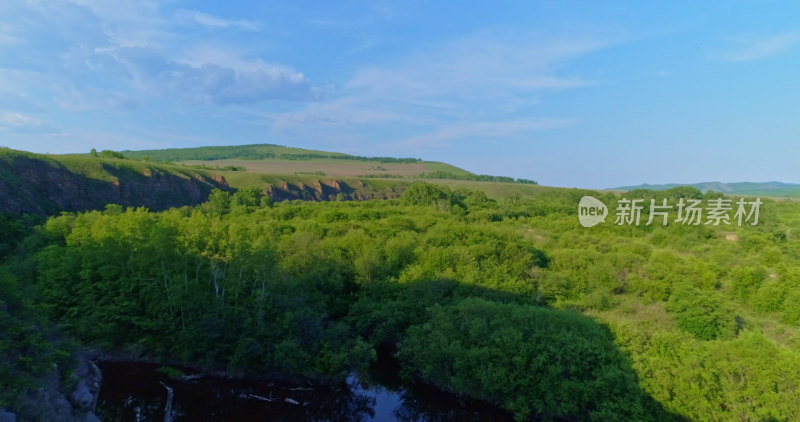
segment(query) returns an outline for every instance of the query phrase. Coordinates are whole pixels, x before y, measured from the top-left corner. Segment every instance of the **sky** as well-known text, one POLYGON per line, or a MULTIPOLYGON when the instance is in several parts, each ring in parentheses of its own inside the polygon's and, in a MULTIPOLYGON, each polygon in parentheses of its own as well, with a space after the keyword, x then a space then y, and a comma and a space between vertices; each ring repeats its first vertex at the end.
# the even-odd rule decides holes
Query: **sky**
POLYGON ((302 1, 0 0, 0 146, 42 153, 84 153, 94 149, 128 150, 267 143, 369 156, 411 157, 446 162, 476 173, 528 178, 549 186, 603 188, 644 183, 777 181, 800 183, 800 3, 765 1, 417 1, 302 1))

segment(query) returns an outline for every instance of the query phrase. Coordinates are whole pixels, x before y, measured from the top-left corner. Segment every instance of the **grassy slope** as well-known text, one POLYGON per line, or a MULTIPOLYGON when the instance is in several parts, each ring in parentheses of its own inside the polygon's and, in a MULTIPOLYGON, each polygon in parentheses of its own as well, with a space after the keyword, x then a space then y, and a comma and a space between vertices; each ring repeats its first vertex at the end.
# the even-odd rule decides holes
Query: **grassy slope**
POLYGON ((213 177, 210 171, 167 164, 134 160, 94 157, 89 157, 82 155, 48 155, 47 157, 59 163, 72 172, 83 175, 89 178, 109 182, 120 181, 120 175, 132 175, 137 174, 146 175, 151 174, 154 170, 186 179, 195 178, 199 175, 206 177, 213 177))
POLYGON ((390 177, 403 176, 414 176, 426 172, 443 171, 461 175, 471 174, 467 171, 444 163, 407 158, 377 157, 363 157, 339 153, 264 144, 258 145, 228 146, 136 151, 122 151, 125 156, 140 159, 145 157, 157 161, 179 162, 191 165, 206 165, 211 167, 244 166, 249 171, 261 173, 280 174, 310 173, 321 172, 328 176, 340 177, 375 176, 386 175, 390 177))

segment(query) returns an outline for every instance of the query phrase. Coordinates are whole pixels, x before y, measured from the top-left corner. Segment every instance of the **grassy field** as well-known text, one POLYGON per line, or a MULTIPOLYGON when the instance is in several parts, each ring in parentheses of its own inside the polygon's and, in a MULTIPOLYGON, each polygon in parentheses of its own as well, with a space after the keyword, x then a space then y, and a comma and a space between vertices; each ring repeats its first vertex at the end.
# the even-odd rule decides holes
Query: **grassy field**
POLYGON ((183 161, 179 163, 191 166, 226 167, 230 166, 246 168, 246 172, 290 175, 295 174, 308 174, 320 176, 345 177, 374 176, 401 177, 413 177, 424 173, 438 170, 449 171, 460 174, 469 173, 461 169, 446 164, 421 161, 412 163, 384 163, 380 161, 341 160, 320 158, 320 159, 299 160, 277 159, 253 160, 213 160, 209 161, 197 160, 183 161))
POLYGON ((329 159, 352 161, 378 161, 386 163, 407 163, 423 161, 415 158, 375 157, 356 156, 348 154, 282 146, 271 144, 256 144, 250 145, 203 147, 176 149, 130 151, 121 151, 125 156, 138 159, 146 158, 156 161, 178 161, 199 160, 203 161, 220 160, 254 160, 277 159, 296 160, 329 159))

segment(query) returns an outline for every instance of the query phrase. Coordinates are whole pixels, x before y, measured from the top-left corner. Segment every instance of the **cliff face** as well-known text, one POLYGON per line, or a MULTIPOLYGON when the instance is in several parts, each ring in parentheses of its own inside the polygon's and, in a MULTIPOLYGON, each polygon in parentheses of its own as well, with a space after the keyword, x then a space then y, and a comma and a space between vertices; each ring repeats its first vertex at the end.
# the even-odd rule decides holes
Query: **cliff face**
MULTIPOLYGON (((215 176, 211 173, 181 167, 130 160, 104 160, 99 158, 68 156, 50 156, 0 149, 0 211, 16 215, 35 214, 44 216, 67 212, 104 209, 107 204, 116 204, 126 207, 145 207, 156 212, 173 207, 192 206, 205 202, 213 189, 218 188, 227 191, 234 191, 223 176, 215 176)), ((399 197, 408 185, 404 182, 378 183, 368 179, 308 179, 304 181, 284 182, 263 182, 262 191, 276 201, 293 200, 320 201, 386 199, 399 197)))
POLYGON ((404 189, 405 185, 399 185, 379 189, 366 185, 360 180, 351 181, 351 185, 341 180, 315 180, 304 183, 289 184, 285 182, 277 184, 268 184, 263 192, 275 201, 292 200, 327 201, 332 200, 359 200, 382 199, 398 198, 404 189))
POLYGON ((230 189, 223 177, 211 179, 196 173, 170 173, 155 167, 145 167, 143 171, 131 168, 102 164, 104 174, 109 180, 102 180, 71 171, 55 160, 26 155, 21 155, 0 161, 0 211, 19 215, 28 213, 43 215, 55 214, 61 211, 72 211, 102 209, 109 203, 160 210, 187 205, 195 205, 205 201, 213 188, 230 189))

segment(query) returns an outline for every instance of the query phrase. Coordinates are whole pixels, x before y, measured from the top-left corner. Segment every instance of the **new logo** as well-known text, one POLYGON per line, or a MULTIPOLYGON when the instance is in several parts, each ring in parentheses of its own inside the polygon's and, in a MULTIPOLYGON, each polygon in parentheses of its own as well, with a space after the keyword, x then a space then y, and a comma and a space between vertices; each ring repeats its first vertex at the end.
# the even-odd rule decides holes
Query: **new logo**
POLYGON ((579 218, 580 224, 584 227, 591 227, 605 221, 605 219, 608 214, 608 209, 602 201, 590 196, 583 196, 579 203, 579 218))

